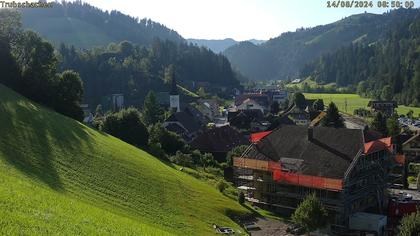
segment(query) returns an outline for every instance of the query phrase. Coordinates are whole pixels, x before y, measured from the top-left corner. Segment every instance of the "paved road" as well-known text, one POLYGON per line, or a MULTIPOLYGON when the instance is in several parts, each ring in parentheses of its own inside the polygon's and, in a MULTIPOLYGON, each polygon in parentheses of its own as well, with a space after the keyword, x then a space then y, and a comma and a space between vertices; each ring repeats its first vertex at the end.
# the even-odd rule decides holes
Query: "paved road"
POLYGON ((410 194, 413 198, 413 200, 415 200, 420 201, 420 192, 419 192, 416 190, 397 189, 394 189, 390 188, 389 191, 394 194, 397 195, 399 195, 400 192, 402 192, 406 194, 410 194))

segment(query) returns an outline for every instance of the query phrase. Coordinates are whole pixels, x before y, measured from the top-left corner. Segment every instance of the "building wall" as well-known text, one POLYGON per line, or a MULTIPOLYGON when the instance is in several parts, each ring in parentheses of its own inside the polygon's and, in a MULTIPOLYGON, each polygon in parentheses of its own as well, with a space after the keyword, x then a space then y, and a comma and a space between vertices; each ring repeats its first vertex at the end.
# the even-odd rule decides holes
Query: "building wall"
MULTIPOLYGON (((277 182, 273 180, 273 173, 269 171, 268 167, 258 164, 263 161, 254 160, 259 168, 251 170, 247 168, 249 176, 252 171, 252 178, 246 183, 242 181, 240 184, 248 184, 249 187, 256 188, 250 192, 248 197, 259 200, 261 206, 270 208, 270 210, 280 210, 288 209, 293 211, 302 200, 310 193, 315 193, 329 211, 334 220, 334 224, 344 228, 348 227, 348 217, 352 213, 369 209, 373 209, 380 213, 383 211, 387 176, 387 169, 389 154, 385 151, 379 152, 367 155, 361 155, 354 160, 346 174, 342 191, 333 191, 326 189, 318 189, 307 187, 292 185, 281 182, 277 182)), ((235 177, 244 173, 241 169, 235 167, 235 177)), ((247 164, 249 167, 252 163, 247 164)))
POLYGON ((342 225, 348 226, 348 216, 353 213, 358 212, 362 212, 368 210, 373 211, 380 214, 385 212, 385 202, 386 198, 385 193, 387 182, 387 177, 390 154, 384 150, 366 155, 362 155, 358 157, 354 165, 350 170, 347 177, 345 178, 345 182, 343 194, 344 211, 342 225))
POLYGON ((261 110, 262 113, 264 113, 265 109, 264 107, 260 105, 256 102, 252 100, 248 101, 246 101, 237 107, 238 110, 261 110))
POLYGON ((177 112, 181 111, 180 110, 180 104, 179 95, 170 95, 170 108, 175 109, 176 109, 177 112))

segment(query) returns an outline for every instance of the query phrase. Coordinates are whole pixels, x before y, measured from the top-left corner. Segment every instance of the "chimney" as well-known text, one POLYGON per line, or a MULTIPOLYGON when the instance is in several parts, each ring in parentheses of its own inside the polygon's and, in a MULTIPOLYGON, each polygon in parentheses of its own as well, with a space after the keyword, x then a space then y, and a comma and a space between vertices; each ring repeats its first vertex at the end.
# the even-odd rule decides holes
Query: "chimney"
POLYGON ((308 137, 308 141, 312 141, 313 139, 313 127, 311 126, 309 126, 307 132, 308 137))

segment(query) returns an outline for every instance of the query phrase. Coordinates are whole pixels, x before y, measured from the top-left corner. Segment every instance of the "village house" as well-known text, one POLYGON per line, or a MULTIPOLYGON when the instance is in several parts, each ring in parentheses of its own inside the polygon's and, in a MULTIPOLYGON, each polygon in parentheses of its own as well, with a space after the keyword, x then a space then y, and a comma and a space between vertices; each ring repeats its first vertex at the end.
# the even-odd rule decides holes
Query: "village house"
POLYGON ((284 104, 286 101, 289 95, 288 91, 284 90, 281 90, 276 89, 272 90, 268 90, 261 93, 268 95, 267 96, 269 97, 270 103, 274 102, 278 102, 280 104, 284 104))
POLYGON ((259 103, 252 99, 249 98, 245 100, 238 106, 237 105, 237 110, 241 111, 248 110, 258 110, 265 114, 266 109, 268 108, 259 104, 259 103))
POLYGON ((405 154, 406 158, 413 162, 420 163, 420 130, 413 135, 403 142, 402 147, 403 153, 405 154))
POLYGON ((166 119, 163 123, 163 127, 164 127, 168 130, 176 133, 182 137, 186 142, 189 142, 193 140, 193 139, 197 137, 201 129, 200 123, 195 119, 192 115, 185 111, 180 111, 182 112, 178 112, 174 113, 166 119))
POLYGON ((262 123, 267 123, 264 119, 264 115, 261 110, 242 110, 240 111, 237 110, 233 111, 229 111, 228 114, 228 121, 230 125, 238 129, 245 130, 254 130, 255 133, 255 127, 253 127, 253 125, 264 124, 262 123))
POLYGON ((405 135, 405 137, 400 137, 400 141, 402 142, 402 153, 399 158, 399 162, 403 163, 404 165, 403 175, 404 181, 403 183, 406 188, 408 187, 407 178, 410 173, 409 172, 408 168, 411 162, 412 163, 420 163, 420 130, 415 133, 416 134, 409 135, 405 135))
POLYGON ((332 227, 335 231, 340 232, 346 231, 350 228, 349 219, 359 212, 369 211, 375 213, 383 213, 385 205, 385 191, 387 182, 388 168, 394 154, 394 148, 389 137, 365 143, 363 131, 356 129, 340 129, 324 127, 309 127, 282 125, 272 131, 268 131, 251 135, 252 143, 241 157, 234 157, 234 174, 238 188, 246 191, 246 199, 254 204, 273 211, 292 212, 308 193, 315 193, 326 207, 333 222, 332 227))
POLYGON ((386 115, 389 116, 393 115, 395 111, 395 108, 399 107, 395 101, 372 101, 374 100, 370 101, 369 100, 368 107, 370 107, 373 112, 381 112, 386 115))
POLYGON ((111 95, 104 96, 101 98, 101 102, 100 105, 101 105, 103 110, 106 111, 110 110, 114 112, 117 112, 125 107, 125 102, 124 95, 122 94, 109 94, 111 95))
POLYGON ((217 101, 213 99, 201 99, 197 101, 197 109, 208 118, 208 119, 213 120, 217 117, 218 117, 222 114, 220 114, 219 105, 217 101))
POLYGON ((299 79, 295 79, 290 82, 293 84, 297 84, 301 82, 303 80, 299 79))
POLYGON ((235 129, 229 126, 223 126, 221 127, 217 127, 211 128, 207 130, 202 133, 190 143, 192 149, 197 149, 204 152, 212 153, 216 160, 220 162, 226 162, 226 154, 232 149, 237 146, 242 145, 248 145, 249 141, 239 132, 235 129))
POLYGON ((111 109, 114 111, 118 111, 124 108, 124 95, 122 94, 112 94, 111 97, 111 109))
POLYGON ((259 109, 263 111, 263 113, 264 113, 269 110, 270 101, 268 96, 266 94, 258 93, 246 93, 235 97, 235 106, 240 110, 255 109, 259 109))
POLYGON ((313 105, 315 101, 314 99, 306 99, 306 105, 305 109, 301 109, 295 106, 288 112, 289 115, 296 125, 303 126, 307 126, 311 124, 314 125, 318 125, 321 120, 325 115, 326 113, 322 111, 318 111, 314 109, 313 105))
POLYGON ((195 122, 196 120, 198 124, 203 127, 207 125, 210 121, 211 120, 207 117, 199 110, 194 106, 190 104, 189 104, 185 106, 184 111, 185 112, 194 118, 195 122))

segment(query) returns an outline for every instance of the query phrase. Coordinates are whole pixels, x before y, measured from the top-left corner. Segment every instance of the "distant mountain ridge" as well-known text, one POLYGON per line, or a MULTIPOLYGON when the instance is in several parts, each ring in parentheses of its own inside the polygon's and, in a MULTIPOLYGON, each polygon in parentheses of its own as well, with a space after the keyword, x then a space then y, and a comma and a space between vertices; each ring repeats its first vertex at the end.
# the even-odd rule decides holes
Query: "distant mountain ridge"
MULTIPOLYGON (((203 46, 208 48, 214 52, 217 53, 222 52, 226 49, 230 47, 239 43, 241 41, 237 41, 231 38, 221 39, 196 39, 188 38, 187 41, 198 46, 203 46)), ((258 45, 265 42, 267 40, 263 40, 251 39, 245 41, 250 42, 256 45, 258 45)))
POLYGON ((287 32, 262 44, 257 46, 246 42, 239 43, 228 48, 223 52, 228 58, 233 66, 245 76, 253 80, 281 80, 294 78, 299 75, 299 70, 306 64, 311 62, 320 56, 326 53, 331 53, 344 46, 347 46, 357 42, 365 44, 373 43, 384 38, 391 24, 397 24, 403 20, 412 19, 418 16, 418 9, 401 9, 382 14, 376 14, 364 13, 350 16, 336 22, 330 24, 317 26, 312 28, 301 28, 293 32, 287 32))
POLYGON ((141 20, 124 14, 115 10, 108 12, 79 1, 71 2, 54 3, 54 7, 46 9, 21 9, 23 26, 37 32, 42 36, 50 41, 56 46, 62 43, 73 45, 77 48, 89 48, 101 46, 105 46, 112 42, 117 43, 126 40, 142 45, 150 45, 155 38, 177 42, 185 42, 185 39, 175 31, 161 24, 145 18, 141 20))

